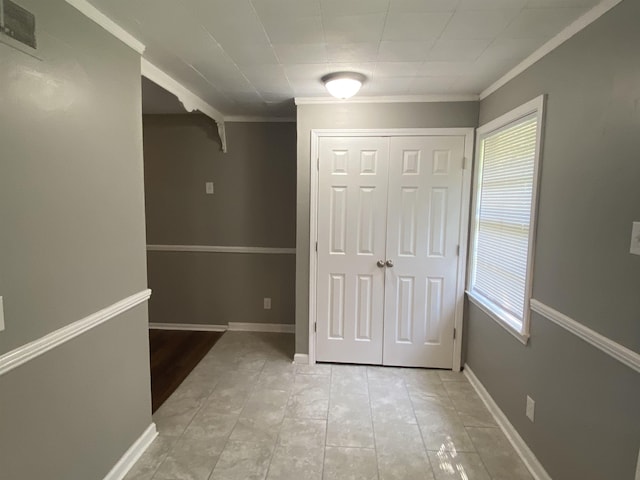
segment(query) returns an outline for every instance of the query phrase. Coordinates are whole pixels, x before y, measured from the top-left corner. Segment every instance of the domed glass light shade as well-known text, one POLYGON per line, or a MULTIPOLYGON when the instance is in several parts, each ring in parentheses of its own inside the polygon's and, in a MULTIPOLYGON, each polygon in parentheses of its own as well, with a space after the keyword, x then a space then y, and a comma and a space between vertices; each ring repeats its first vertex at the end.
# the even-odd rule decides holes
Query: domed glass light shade
POLYGON ((327 89, 332 96, 341 99, 347 99, 355 95, 360 89, 365 79, 364 75, 353 72, 340 72, 327 75, 322 79, 327 89))

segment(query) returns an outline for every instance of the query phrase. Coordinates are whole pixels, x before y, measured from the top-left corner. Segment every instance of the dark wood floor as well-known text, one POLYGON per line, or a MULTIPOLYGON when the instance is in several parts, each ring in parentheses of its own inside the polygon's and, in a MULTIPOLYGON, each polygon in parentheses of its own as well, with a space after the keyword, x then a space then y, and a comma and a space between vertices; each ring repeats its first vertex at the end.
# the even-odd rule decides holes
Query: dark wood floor
POLYGON ((150 346, 151 379, 152 395, 152 409, 154 413, 177 388, 219 339, 223 332, 206 332, 163 330, 149 330, 150 346))

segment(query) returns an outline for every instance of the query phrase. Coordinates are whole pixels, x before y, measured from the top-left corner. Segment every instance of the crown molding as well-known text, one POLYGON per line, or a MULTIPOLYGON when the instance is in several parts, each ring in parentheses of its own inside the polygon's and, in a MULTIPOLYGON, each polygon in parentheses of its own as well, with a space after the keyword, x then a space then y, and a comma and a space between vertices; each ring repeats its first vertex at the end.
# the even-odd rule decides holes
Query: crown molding
POLYGON ((217 122, 225 122, 224 115, 179 82, 149 61, 143 57, 141 60, 141 71, 142 75, 155 83, 176 96, 183 105, 187 111, 191 111, 198 110, 211 118, 217 122))
POLYGON ((239 116, 225 116, 224 118, 225 122, 239 122, 272 123, 289 123, 296 122, 296 117, 271 117, 249 116, 239 116))
POLYGON ((538 61, 595 21, 623 0, 604 0, 583 14, 557 34, 517 65, 480 93, 479 98, 481 101, 487 97, 538 61))
POLYGON ((114 36, 141 55, 145 52, 146 46, 138 40, 132 35, 86 0, 66 0, 67 3, 75 8, 87 17, 99 25, 114 36))
POLYGON ((218 131, 222 144, 222 151, 226 153, 227 147, 224 115, 200 97, 195 94, 179 82, 146 59, 142 57, 141 62, 141 74, 158 85, 176 96, 183 105, 187 111, 191 112, 197 110, 216 121, 218 131))
POLYGON ((356 96, 346 100, 342 100, 332 97, 296 97, 294 100, 296 105, 331 104, 390 103, 419 103, 442 102, 455 102, 478 101, 480 97, 476 94, 440 94, 436 95, 417 95, 395 96, 356 96))

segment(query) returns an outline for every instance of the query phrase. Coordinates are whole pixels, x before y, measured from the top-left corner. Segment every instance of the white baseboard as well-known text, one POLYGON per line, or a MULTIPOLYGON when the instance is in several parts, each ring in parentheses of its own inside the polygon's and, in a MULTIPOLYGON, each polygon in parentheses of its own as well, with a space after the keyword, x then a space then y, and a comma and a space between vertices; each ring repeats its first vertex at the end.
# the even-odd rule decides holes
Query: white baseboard
POLYGON ((292 361, 296 364, 304 365, 308 365, 309 363, 309 355, 307 354, 296 353, 295 355, 294 353, 294 361, 292 361))
POLYGON ((122 480, 140 457, 146 450, 156 437, 158 433, 156 429, 155 423, 152 423, 130 447, 106 476, 103 480, 122 480))
POLYGON ((149 329, 164 330, 199 331, 214 331, 218 332, 231 331, 260 332, 287 333, 295 333, 295 325, 289 324, 250 323, 236 322, 229 322, 228 326, 224 325, 196 324, 162 323, 149 322, 149 329))
POLYGON ((166 323, 155 323, 149 322, 149 329, 162 330, 169 330, 192 331, 205 331, 224 332, 229 328, 225 325, 194 324, 166 323))
POLYGON ((291 324, 279 324, 257 323, 229 322, 228 327, 228 331, 239 331, 262 332, 289 333, 295 333, 295 325, 291 324))
POLYGON ((535 480, 552 480, 542 465, 516 430, 491 396, 467 364, 465 364, 463 372, 497 422, 503 432, 523 461, 535 480))

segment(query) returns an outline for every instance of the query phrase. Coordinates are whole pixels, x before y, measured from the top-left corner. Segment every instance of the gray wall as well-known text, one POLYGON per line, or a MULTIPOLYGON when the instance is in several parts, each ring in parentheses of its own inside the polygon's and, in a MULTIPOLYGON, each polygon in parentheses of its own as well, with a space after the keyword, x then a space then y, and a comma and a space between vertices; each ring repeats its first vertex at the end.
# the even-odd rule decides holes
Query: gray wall
MULTIPOLYGON (((221 153, 215 122, 202 115, 144 115, 145 182, 148 244, 274 247, 295 248, 295 127, 294 123, 227 123, 228 153, 221 153), (214 182, 215 194, 205 194, 206 181, 214 182)), ((251 254, 164 252, 149 252, 149 283, 154 292, 150 305, 150 322, 224 324, 230 322, 277 323, 293 324, 294 320, 295 254, 251 254), (263 297, 272 297, 272 310, 263 310, 263 297)))
MULTIPOLYGON (((23 0, 19 3, 37 14, 39 60, 0 43, 0 293, 4 298, 6 330, 0 333, 0 355, 14 349, 146 288, 140 75, 140 56, 61 0, 23 0)), ((151 422, 146 306, 141 306, 13 370, 0 377, 0 478, 15 480, 41 478, 72 480, 103 477, 151 422)))
MULTIPOLYGON (((640 1, 626 0, 480 103, 480 120, 482 124, 542 93, 548 94, 534 271, 533 297, 632 350, 640 351, 640 257, 629 254, 631 222, 640 220, 640 48, 640 1)), ((600 479, 633 479, 640 442, 640 380, 638 374, 539 315, 533 315, 530 344, 524 347, 473 305, 467 312, 467 362, 555 480, 600 479), (536 422, 532 423, 525 418, 525 394, 536 399, 536 422)))
POLYGON ((435 103, 371 104, 301 105, 297 107, 298 148, 297 195, 297 231, 296 235, 297 249, 296 276, 296 353, 308 353, 309 291, 309 228, 310 188, 310 155, 311 151, 310 138, 312 129, 383 128, 434 128, 457 127, 476 127, 478 119, 478 102, 439 102, 435 103))

